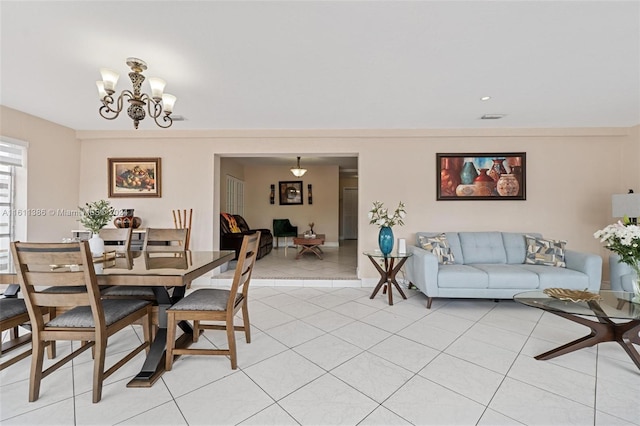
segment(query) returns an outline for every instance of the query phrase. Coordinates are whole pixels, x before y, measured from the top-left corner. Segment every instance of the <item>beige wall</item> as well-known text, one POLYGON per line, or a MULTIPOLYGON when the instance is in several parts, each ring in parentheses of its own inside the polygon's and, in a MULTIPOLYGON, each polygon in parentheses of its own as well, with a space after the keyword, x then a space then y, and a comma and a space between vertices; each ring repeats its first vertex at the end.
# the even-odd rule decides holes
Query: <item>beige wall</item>
MULTIPOLYGON (((217 245, 220 160, 216 155, 330 155, 359 155, 359 252, 376 246, 377 229, 368 223, 366 214, 373 200, 380 200, 393 207, 401 200, 405 202, 407 211, 406 226, 393 229, 396 237, 414 240, 415 232, 425 230, 482 230, 535 231, 549 237, 568 239, 568 248, 609 255, 593 237, 593 232, 611 222, 611 193, 625 193, 628 187, 640 192, 640 172, 636 166, 640 155, 640 128, 443 130, 303 130, 205 131, 150 131, 76 132, 81 144, 79 159, 76 139, 70 130, 18 114, 15 120, 23 122, 5 125, 7 114, 3 114, 3 135, 37 143, 34 159, 39 166, 30 172, 30 190, 37 185, 29 201, 35 205, 74 204, 106 197, 106 162, 108 157, 161 157, 163 166, 163 197, 155 199, 113 199, 114 206, 135 208, 138 216, 157 226, 172 226, 171 208, 194 208, 193 249, 209 249, 217 245), (493 152, 523 151, 527 153, 527 201, 435 201, 435 152, 493 152), (72 167, 59 169, 59 164, 73 164, 80 164, 80 176, 72 167), (75 181, 78 194, 72 194, 75 181)), ((51 217, 41 222, 33 221, 30 238, 46 238, 71 225, 61 225, 51 217)), ((274 176, 252 191, 251 199, 268 200, 267 185, 276 181, 274 176)), ((360 256, 360 277, 376 278, 375 270, 360 256)), ((250 217, 250 225, 269 226, 262 219, 250 217)), ((255 180, 250 171, 245 171, 245 180, 255 180)), ((314 187, 314 206, 320 202, 313 181, 314 187)), ((301 216, 298 220, 305 222, 310 218, 301 216)))
POLYGON ((78 228, 77 216, 66 215, 61 212, 76 212, 78 205, 78 184, 80 177, 80 143, 76 138, 76 131, 0 105, 0 135, 27 142, 29 145, 27 153, 27 208, 46 212, 46 216, 27 216, 27 239, 33 241, 60 241, 64 237, 69 237, 71 229, 78 228))

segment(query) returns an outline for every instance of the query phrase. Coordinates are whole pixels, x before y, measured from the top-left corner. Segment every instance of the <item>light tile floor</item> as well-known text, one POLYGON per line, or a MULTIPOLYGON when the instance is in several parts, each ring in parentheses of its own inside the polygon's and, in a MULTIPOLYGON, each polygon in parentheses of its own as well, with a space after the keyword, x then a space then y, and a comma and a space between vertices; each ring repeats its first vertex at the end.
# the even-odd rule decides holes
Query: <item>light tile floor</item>
MULTIPOLYGON (((408 300, 399 300, 391 307, 380 294, 371 301, 369 288, 264 287, 252 287, 250 305, 253 339, 250 345, 238 334, 239 369, 231 371, 228 357, 182 356, 151 389, 131 389, 124 386, 141 366, 142 356, 138 356, 106 382, 101 403, 91 403, 90 354, 85 354, 69 366, 44 379, 39 401, 27 403, 29 358, 0 373, 0 424, 5 425, 110 425, 114 424, 167 425, 409 425, 640 425, 640 372, 617 344, 603 344, 546 361, 535 361, 534 355, 586 334, 588 329, 544 312, 508 301, 438 299, 428 311, 422 294, 408 289, 408 300)), ((116 334, 108 349, 112 355, 138 343, 140 329, 135 326, 116 334)), ((222 347, 227 344, 224 332, 207 331, 197 344, 203 347, 222 347)), ((59 354, 63 356, 64 346, 59 346, 59 354)))
MULTIPOLYGON (((300 285, 302 279, 302 285, 311 286, 329 286, 334 285, 333 281, 340 281, 334 284, 339 287, 361 285, 357 277, 357 240, 342 240, 338 247, 330 247, 322 246, 323 254, 322 260, 310 253, 303 254, 300 258, 296 259, 298 249, 292 246, 285 251, 284 247, 275 248, 267 255, 257 261, 252 276, 255 285, 300 285)), ((213 277, 213 284, 223 284, 230 281, 234 275, 235 261, 230 263, 227 271, 213 277)), ((362 256, 363 260, 368 261, 366 257, 362 256)))

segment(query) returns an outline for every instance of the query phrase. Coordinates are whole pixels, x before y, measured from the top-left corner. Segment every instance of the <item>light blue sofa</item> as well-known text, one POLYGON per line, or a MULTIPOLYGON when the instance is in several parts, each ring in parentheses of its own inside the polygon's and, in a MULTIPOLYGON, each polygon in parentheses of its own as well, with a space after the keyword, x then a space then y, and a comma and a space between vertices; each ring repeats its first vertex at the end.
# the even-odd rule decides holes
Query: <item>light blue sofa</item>
POLYGON ((611 290, 616 291, 634 292, 632 281, 636 276, 635 271, 628 265, 624 263, 619 263, 620 257, 616 254, 611 254, 609 258, 610 276, 610 280, 611 290))
POLYGON ((416 236, 416 244, 407 246, 407 250, 414 254, 405 262, 406 278, 428 297, 427 308, 430 308, 433 298, 476 298, 509 299, 516 294, 524 291, 556 287, 594 291, 599 291, 602 277, 602 258, 598 255, 565 250, 565 267, 526 264, 525 259, 527 250, 525 234, 541 238, 541 234, 531 233, 493 232, 446 232, 445 234, 455 260, 455 264, 439 264, 437 256, 419 246, 419 236, 433 237, 443 233, 437 232, 418 232, 416 236))

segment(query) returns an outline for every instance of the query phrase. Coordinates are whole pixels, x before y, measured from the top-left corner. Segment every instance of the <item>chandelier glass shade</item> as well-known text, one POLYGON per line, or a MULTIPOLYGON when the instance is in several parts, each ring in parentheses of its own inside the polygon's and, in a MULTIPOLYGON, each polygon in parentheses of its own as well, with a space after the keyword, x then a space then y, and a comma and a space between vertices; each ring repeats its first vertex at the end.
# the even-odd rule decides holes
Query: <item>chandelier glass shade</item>
POLYGON ((297 167, 292 167, 290 170, 294 176, 298 177, 302 177, 307 171, 307 169, 301 168, 300 165, 300 157, 297 157, 297 167))
POLYGON ((97 81, 96 83, 102 105, 98 111, 103 118, 110 120, 117 118, 124 108, 124 99, 130 104, 127 109, 127 113, 134 123, 134 128, 138 129, 139 122, 145 118, 147 114, 152 117, 158 126, 162 128, 171 127, 173 120, 171 116, 176 99, 174 95, 163 93, 166 82, 159 78, 148 78, 151 89, 151 95, 142 92, 141 87, 146 77, 141 73, 147 69, 147 65, 143 60, 136 58, 127 58, 126 64, 133 70, 128 74, 134 90, 123 90, 118 97, 114 99, 115 89, 119 76, 115 71, 108 69, 101 69, 102 81, 97 81))

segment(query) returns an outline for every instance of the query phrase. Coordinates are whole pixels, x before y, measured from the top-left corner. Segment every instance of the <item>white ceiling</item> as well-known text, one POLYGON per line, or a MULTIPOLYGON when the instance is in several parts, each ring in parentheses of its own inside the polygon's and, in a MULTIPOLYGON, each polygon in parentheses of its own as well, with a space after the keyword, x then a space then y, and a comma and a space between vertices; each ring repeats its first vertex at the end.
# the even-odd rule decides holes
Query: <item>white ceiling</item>
MULTIPOLYGON (((588 127, 640 125, 640 1, 289 1, 225 1, 0 1, 1 68, 0 103, 78 130, 126 130, 134 128, 126 114, 111 122, 98 116, 99 103, 95 86, 101 66, 120 71, 119 91, 130 87, 125 59, 132 55, 148 62, 147 77, 158 76, 168 81, 166 91, 179 97, 174 112, 187 120, 175 123, 171 129, 317 129, 543 127, 588 127), (483 114, 507 114, 502 120, 479 120, 483 114), (479 100, 484 95, 493 97, 487 102, 479 100)), ((141 123, 140 130, 157 128, 149 118, 141 123)))

